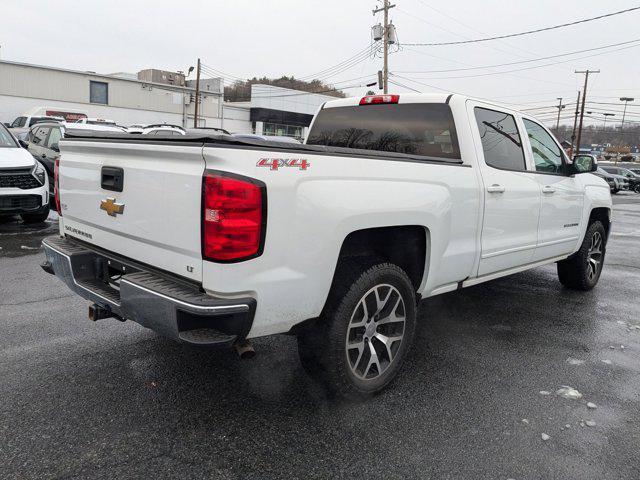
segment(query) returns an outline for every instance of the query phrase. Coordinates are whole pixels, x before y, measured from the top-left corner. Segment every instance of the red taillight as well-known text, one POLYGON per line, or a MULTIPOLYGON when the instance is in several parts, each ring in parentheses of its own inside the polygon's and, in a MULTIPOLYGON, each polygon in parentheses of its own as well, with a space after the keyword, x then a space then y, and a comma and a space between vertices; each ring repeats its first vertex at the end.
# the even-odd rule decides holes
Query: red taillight
POLYGON ((58 215, 62 215, 61 210, 59 192, 59 167, 60 157, 55 158, 54 171, 54 196, 56 208, 58 215))
POLYGON ((399 100, 399 95, 393 94, 375 95, 362 97, 360 101, 359 105, 384 104, 397 104, 399 100))
POLYGON ((206 171, 203 177, 202 224, 202 254, 204 259, 219 261, 239 261, 258 256, 262 251, 264 239, 264 229, 266 218, 266 190, 263 183, 249 178, 206 171))

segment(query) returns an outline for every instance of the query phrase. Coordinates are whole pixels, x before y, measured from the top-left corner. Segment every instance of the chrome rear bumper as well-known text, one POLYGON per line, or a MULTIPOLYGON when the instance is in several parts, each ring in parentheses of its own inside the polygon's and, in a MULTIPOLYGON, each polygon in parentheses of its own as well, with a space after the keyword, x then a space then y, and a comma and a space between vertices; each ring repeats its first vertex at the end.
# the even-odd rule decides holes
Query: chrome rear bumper
POLYGON ((202 292, 197 285, 165 273, 151 271, 143 266, 127 260, 113 253, 89 246, 68 237, 53 236, 43 239, 43 246, 48 260, 42 266, 44 270, 57 276, 73 291, 84 298, 108 310, 115 318, 132 320, 165 336, 192 344, 215 346, 228 346, 245 339, 252 325, 256 302, 253 298, 226 299, 213 297, 202 292))

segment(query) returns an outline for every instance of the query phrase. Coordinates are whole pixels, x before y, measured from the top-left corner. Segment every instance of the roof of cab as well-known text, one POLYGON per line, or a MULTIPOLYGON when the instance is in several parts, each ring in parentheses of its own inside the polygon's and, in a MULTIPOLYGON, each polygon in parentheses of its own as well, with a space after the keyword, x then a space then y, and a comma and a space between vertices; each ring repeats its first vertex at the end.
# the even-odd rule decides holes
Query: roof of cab
MULTIPOLYGON (((447 93, 400 93, 398 102, 399 104, 408 103, 446 103, 448 98, 453 94, 447 93)), ((356 97, 351 97, 328 101, 324 104, 323 108, 330 108, 350 106, 358 106, 361 99, 365 96, 360 96, 356 97)), ((385 94, 377 94, 374 96, 383 95, 385 94)), ((391 93, 388 95, 397 94, 395 93, 391 93)))
MULTIPOLYGON (((524 112, 505 104, 488 99, 480 98, 452 92, 434 93, 398 93, 392 92, 387 95, 399 95, 398 104, 419 103, 452 103, 459 104, 470 100, 508 113, 517 113, 523 117, 535 119, 533 112, 524 112)), ((353 106, 358 106, 361 100, 364 96, 351 97, 328 101, 320 109, 353 106)), ((376 94, 373 96, 380 96, 385 94, 376 94)))

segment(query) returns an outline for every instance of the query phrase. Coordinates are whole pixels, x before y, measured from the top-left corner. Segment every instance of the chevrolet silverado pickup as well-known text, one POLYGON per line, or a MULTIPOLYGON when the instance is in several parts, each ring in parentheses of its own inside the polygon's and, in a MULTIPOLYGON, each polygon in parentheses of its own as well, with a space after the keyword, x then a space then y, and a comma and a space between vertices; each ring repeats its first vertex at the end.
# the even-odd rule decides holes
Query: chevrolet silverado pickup
POLYGON ((325 103, 314 118, 304 145, 214 134, 161 137, 68 131, 59 144, 61 155, 55 169, 55 199, 60 215, 60 235, 45 239, 46 269, 91 303, 89 317, 132 320, 159 333, 194 345, 235 346, 252 338, 276 334, 296 334, 302 366, 337 394, 362 395, 380 391, 397 375, 414 337, 419 299, 449 292, 546 264, 555 263, 561 285, 586 292, 595 286, 601 274, 610 227, 611 198, 607 182, 591 174, 598 166, 591 156, 569 160, 552 134, 535 118, 499 105, 454 94, 402 94, 340 99, 325 103))

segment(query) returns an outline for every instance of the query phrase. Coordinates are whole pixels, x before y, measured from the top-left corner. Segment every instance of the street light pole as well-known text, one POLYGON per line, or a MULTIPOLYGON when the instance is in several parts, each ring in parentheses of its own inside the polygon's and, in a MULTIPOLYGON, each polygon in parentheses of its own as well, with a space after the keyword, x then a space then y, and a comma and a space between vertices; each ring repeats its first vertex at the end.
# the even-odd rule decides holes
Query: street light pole
POLYGON ((624 143, 624 136, 623 138, 624 133, 623 131, 626 113, 627 104, 634 101, 634 98, 630 97, 622 97, 621 96, 620 101, 624 102, 623 116, 622 118, 620 130, 621 142, 620 146, 618 150, 615 163, 617 164, 621 149, 622 149, 622 143, 624 143))
POLYGON ((620 101, 624 102, 623 117, 622 116, 621 129, 621 134, 622 132, 624 127, 624 123, 625 119, 627 106, 628 102, 633 102, 635 98, 627 97, 622 97, 621 96, 620 101))
POLYGON ((610 116, 615 116, 615 114, 611 113, 603 113, 604 119, 604 123, 603 128, 605 131, 606 134, 606 125, 607 117, 610 116))
POLYGON ((558 111, 557 121, 556 130, 556 136, 558 133, 559 129, 559 125, 562 108, 563 110, 566 106, 562 104, 563 97, 557 97, 557 100, 559 100, 558 111))

